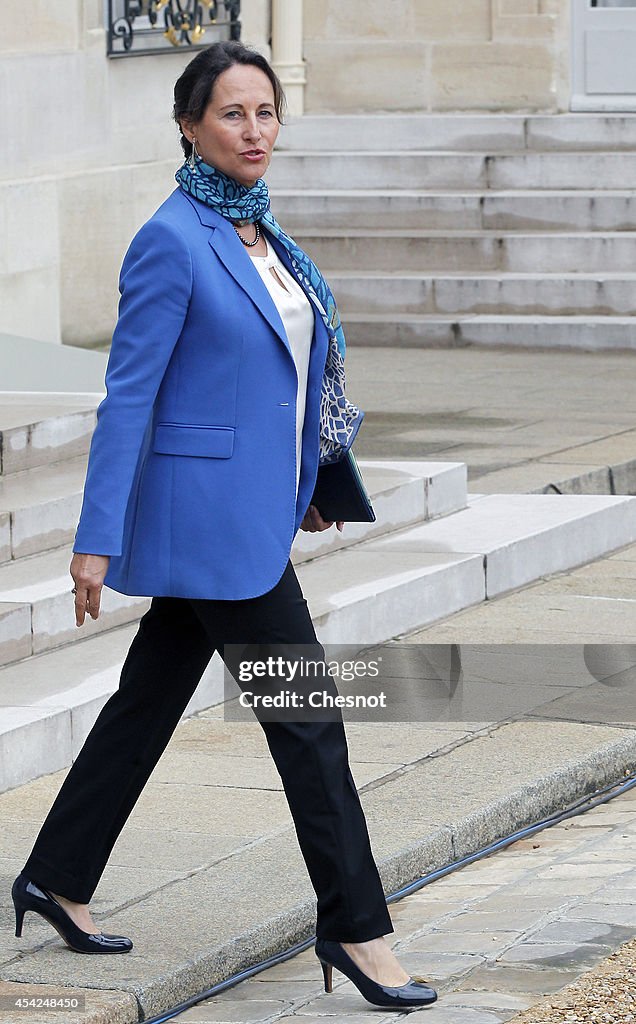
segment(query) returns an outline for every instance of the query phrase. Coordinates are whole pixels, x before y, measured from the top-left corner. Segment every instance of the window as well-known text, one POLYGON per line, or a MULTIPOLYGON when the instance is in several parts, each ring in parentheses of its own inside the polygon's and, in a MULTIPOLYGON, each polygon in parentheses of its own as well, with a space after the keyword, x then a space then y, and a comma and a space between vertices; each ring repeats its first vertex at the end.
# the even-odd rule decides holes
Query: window
POLYGON ((240 39, 240 0, 106 0, 106 19, 107 53, 108 57, 122 57, 174 52, 175 48, 199 49, 221 39, 240 39))

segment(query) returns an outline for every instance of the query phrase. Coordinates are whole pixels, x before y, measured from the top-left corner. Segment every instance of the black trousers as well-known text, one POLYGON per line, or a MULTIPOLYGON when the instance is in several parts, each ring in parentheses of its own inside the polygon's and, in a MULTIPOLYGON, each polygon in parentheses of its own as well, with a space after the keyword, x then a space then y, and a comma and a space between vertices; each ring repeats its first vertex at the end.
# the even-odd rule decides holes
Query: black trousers
MULTIPOLYGON (((268 593, 245 600, 213 600, 155 597, 140 623, 123 665, 118 688, 105 704, 50 809, 22 871, 45 888, 80 903, 89 903, 117 838, 174 731, 213 653, 225 644, 315 644, 317 657, 325 654, 316 637, 306 602, 290 559, 280 581, 268 593)), ((317 898, 316 936, 343 942, 363 941, 394 931, 371 848, 364 814, 349 765, 347 744, 342 717, 328 721, 259 721, 283 784, 299 843, 317 898)))

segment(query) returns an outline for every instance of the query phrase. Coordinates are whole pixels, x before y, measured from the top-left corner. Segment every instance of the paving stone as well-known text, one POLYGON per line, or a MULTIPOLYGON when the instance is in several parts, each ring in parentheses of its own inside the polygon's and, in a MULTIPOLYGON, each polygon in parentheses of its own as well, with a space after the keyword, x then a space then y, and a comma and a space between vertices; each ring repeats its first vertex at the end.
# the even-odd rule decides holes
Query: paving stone
POLYGON ((478 990, 540 996, 557 991, 576 978, 581 972, 574 966, 560 968, 543 964, 540 970, 531 966, 520 966, 504 963, 500 960, 496 963, 489 963, 480 966, 470 973, 465 981, 458 984, 457 990, 462 991, 467 987, 470 991, 478 990))
POLYGON ((513 909, 514 889, 505 900, 508 909, 499 911, 482 911, 479 906, 472 906, 470 913, 466 912, 453 918, 444 920, 443 928, 445 932, 481 931, 498 935, 503 931, 521 934, 537 922, 537 908, 525 909, 513 909))
POLYGON ((322 976, 319 963, 312 945, 303 951, 279 963, 275 964, 257 975, 252 980, 257 980, 273 984, 279 981, 284 982, 295 980, 313 983, 321 980, 322 976), (318 974, 315 972, 318 967, 318 974))
POLYGON ((323 979, 322 972, 318 959, 314 956, 314 960, 312 977, 302 981, 296 978, 286 981, 279 979, 269 980, 269 971, 265 971, 258 975, 214 997, 214 1002, 221 1004, 225 1003, 246 1002, 247 1004, 275 999, 290 1004, 301 1003, 318 995, 323 989, 323 979))
POLYGON ((277 826, 288 825, 290 818, 285 793, 276 791, 251 789, 230 789, 218 786, 165 784, 149 782, 141 796, 131 815, 131 822, 141 828, 154 827, 159 815, 169 813, 176 830, 192 830, 215 835, 220 831, 224 834, 260 836, 277 826))
POLYGON ((610 925, 617 925, 631 928, 636 931, 636 911, 632 904, 618 903, 605 903, 600 901, 595 903, 579 903, 570 908, 564 918, 564 923, 568 920, 595 921, 610 925))
POLYGON ((466 866, 463 870, 466 882, 478 886, 495 882, 499 884, 515 883, 522 880, 535 871, 549 863, 549 856, 537 856, 534 851, 523 858, 506 858, 505 851, 500 860, 494 855, 466 866))
POLYGON ((461 951, 451 952, 445 952, 437 950, 428 950, 424 947, 420 952, 413 947, 403 950, 399 947, 396 951, 403 968, 411 974, 427 978, 436 988, 443 983, 473 971, 477 967, 487 961, 483 954, 465 953, 461 951))
POLYGON ((625 888, 636 888, 636 872, 633 868, 618 877, 616 884, 625 888))
POLYGON ((192 1007, 178 1016, 177 1020, 185 1022, 191 1021, 200 1024, 243 1024, 256 1024, 270 1016, 285 1010, 287 1006, 284 1001, 274 1000, 255 1000, 249 1001, 235 997, 230 1001, 208 1000, 203 1005, 192 1007))
MULTIPOLYGON (((360 1014, 361 1010, 372 1010, 371 1006, 348 979, 339 980, 334 970, 333 981, 333 991, 328 994, 324 992, 313 999, 308 1000, 305 1004, 294 1011, 294 1020, 297 1016, 303 1022, 310 1018, 322 1018, 323 1014, 333 1015, 334 1020, 343 1019, 349 1021, 349 1015, 360 1014)), ((377 1013, 382 1012, 378 1008, 377 1013)))
MULTIPOLYGON (((230 759, 225 754, 216 752, 212 749, 207 751, 184 749, 175 744, 163 754, 159 763, 153 772, 152 778, 154 783, 166 785, 187 785, 194 777, 200 785, 237 789, 254 789, 272 791, 282 791, 282 782, 272 759, 259 756, 251 757, 234 756, 230 759)), ((376 773, 381 774, 385 770, 384 765, 376 768, 376 773)), ((391 771, 399 765, 389 765, 386 770, 391 771)))
POLYGON ((428 1007, 427 1011, 435 1014, 435 1021, 441 1024, 499 1024, 503 1021, 507 1020, 509 1015, 476 1008, 454 1007, 446 1007, 442 1004, 435 1003, 432 1007, 428 1007))
POLYGON ((125 869, 142 869, 161 863, 162 867, 180 872, 192 871, 223 858, 239 848, 247 839, 234 835, 201 833, 174 829, 167 833, 157 829, 139 828, 129 821, 117 840, 109 859, 109 866, 125 869))
MULTIPOLYGON (((388 1017, 384 1017, 381 1008, 377 1007, 372 1010, 370 1006, 371 1013, 363 1014, 347 1013, 343 1012, 336 1015, 327 1014, 325 1011, 321 1011, 320 1016, 317 1020, 328 1020, 340 1017, 348 1024, 385 1024, 395 1020, 395 1011, 388 1017)), ((277 1017, 275 1024, 296 1024, 300 1021, 304 1024, 305 1021, 313 1019, 315 1022, 316 1018, 312 1013, 307 1015, 301 1010, 297 1010, 293 1017, 277 1017)))
POLYGON ((462 879, 460 871, 456 871, 435 881, 421 889, 410 898, 425 902, 432 901, 436 902, 441 898, 446 902, 459 905, 466 903, 476 904, 492 893, 498 892, 501 887, 493 883, 477 887, 470 885, 462 879))
POLYGON ((628 864, 622 864, 618 862, 608 863, 600 863, 592 860, 584 863, 559 863, 540 870, 536 876, 540 879, 562 879, 566 880, 579 877, 590 880, 618 876, 629 871, 630 867, 628 864))
MULTIPOLYGON (((488 930, 481 931, 455 930, 448 932, 441 930, 428 931, 409 942, 405 948, 417 952, 451 952, 487 955, 489 957, 495 956, 498 952, 512 943, 523 932, 503 929, 494 933, 488 930)), ((466 921, 466 928, 474 927, 474 921, 466 921)))
POLYGON ((392 921, 396 928, 396 932, 410 934, 415 930, 428 926, 443 920, 446 929, 450 920, 454 920, 461 911, 457 903, 442 900, 423 902, 412 902, 412 897, 408 896, 390 904, 392 921))
POLYGON ((66 773, 59 771, 34 780, 18 789, 2 794, 0 802, 0 816, 2 820, 40 823, 48 811, 62 783, 66 773))
POLYGON ((612 946, 596 943, 583 943, 579 945, 571 942, 558 942, 534 943, 527 940, 517 944, 500 955, 499 961, 509 963, 533 963, 542 966, 549 966, 566 968, 573 966, 581 973, 607 955, 612 951, 612 946))
POLYGON ((634 839, 634 833, 630 825, 624 823, 612 829, 612 839, 614 846, 613 854, 609 856, 599 849, 592 850, 588 853, 583 853, 569 858, 570 863, 579 864, 598 863, 602 861, 608 864, 616 864, 629 870, 636 864, 635 852, 633 843, 634 839), (617 830, 624 834, 618 835, 617 830))
POLYGON ((582 944, 596 943, 616 947, 634 936, 635 920, 632 928, 600 921, 592 922, 585 920, 562 920, 553 922, 529 934, 525 940, 529 942, 545 943, 576 942, 582 944))
MULTIPOLYGON (((560 718, 572 720, 631 725, 636 724, 636 691, 630 688, 610 688, 602 682, 587 687, 583 690, 558 697, 535 707, 533 714, 545 718, 560 718)), ((615 602, 603 598, 603 614, 609 610, 608 606, 621 603, 620 599, 615 602)), ((591 600, 588 604, 593 605, 599 603, 591 600)))
POLYGON ((610 887, 596 890, 594 895, 595 901, 599 901, 607 899, 609 903, 619 903, 628 907, 636 906, 636 888, 632 888, 622 889, 618 887, 610 887))
POLYGON ((347 724, 347 738, 351 762, 356 765, 366 762, 380 761, 388 763, 406 764, 445 748, 471 734, 460 722, 453 728, 449 723, 405 722, 380 722, 358 723, 352 722, 347 724))
POLYGON ((524 899, 528 897, 543 897, 552 902, 555 908, 562 905, 569 897, 584 895, 587 899, 601 889, 601 880, 597 878, 590 878, 577 876, 569 878, 549 879, 539 879, 515 885, 515 896, 524 899))
MULTIPOLYGON (((572 851, 584 848, 597 837, 605 836, 614 829, 612 825, 603 826, 597 823, 597 819, 593 818, 591 822, 587 824, 583 813, 580 817, 572 818, 560 825, 554 825, 545 830, 536 833, 533 837, 526 841, 531 844, 538 843, 542 848, 546 847, 550 849, 551 844, 560 844, 567 843, 567 850, 572 851)), ((570 853, 570 859, 576 854, 570 853)), ((520 841, 517 845, 521 845, 524 841, 520 841)))
POLYGON ((468 987, 470 983, 468 979, 461 988, 453 992, 445 992, 443 998, 444 1008, 453 1006, 491 1009, 495 1011, 516 1010, 525 1009, 533 1003, 534 999, 530 997, 495 991, 490 992, 472 991, 468 987))
POLYGON ((506 913, 517 913, 512 908, 516 906, 521 907, 520 913, 533 915, 536 922, 549 914, 555 912, 562 912, 562 908, 567 906, 573 901, 573 897, 564 897, 561 901, 555 900, 554 894, 548 893, 541 895, 534 894, 530 895, 525 891, 521 892, 516 885, 508 885, 497 890, 478 902, 471 904, 469 913, 479 915, 503 915, 505 921, 506 913))
POLYGON ((334 1019, 342 1019, 348 1024, 390 1024, 391 1021, 395 1021, 395 1011, 389 1011, 389 1016, 384 1016, 384 1009, 377 1007, 372 1007, 371 1004, 367 1004, 369 1012, 363 1013, 340 1011, 336 1013, 330 1013, 322 1008, 319 1012, 307 1014, 304 1009, 296 1010, 293 1016, 283 1016, 276 1019, 276 1024, 295 1024, 299 1021, 303 1024, 307 1021, 320 1021, 334 1019))
POLYGON ((607 805, 599 808, 599 821, 604 824, 610 824, 615 825, 625 823, 630 825, 633 821, 633 812, 627 810, 621 811, 607 805))

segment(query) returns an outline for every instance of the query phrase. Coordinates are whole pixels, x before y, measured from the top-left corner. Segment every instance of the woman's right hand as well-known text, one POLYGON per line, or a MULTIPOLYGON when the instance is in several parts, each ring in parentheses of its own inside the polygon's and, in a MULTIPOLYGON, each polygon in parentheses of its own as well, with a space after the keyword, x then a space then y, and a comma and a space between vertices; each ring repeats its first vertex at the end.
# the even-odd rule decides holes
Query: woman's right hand
POLYGON ((92 619, 97 619, 99 614, 101 592, 104 579, 108 570, 110 556, 105 555, 82 553, 74 553, 69 570, 76 586, 75 603, 76 626, 81 626, 84 622, 87 608, 92 619))
MULTIPOLYGON (((323 531, 329 528, 333 525, 333 521, 324 520, 315 505, 310 504, 301 523, 300 528, 304 531, 310 532, 323 531)), ((336 527, 341 533, 344 526, 344 521, 336 521, 336 527)))

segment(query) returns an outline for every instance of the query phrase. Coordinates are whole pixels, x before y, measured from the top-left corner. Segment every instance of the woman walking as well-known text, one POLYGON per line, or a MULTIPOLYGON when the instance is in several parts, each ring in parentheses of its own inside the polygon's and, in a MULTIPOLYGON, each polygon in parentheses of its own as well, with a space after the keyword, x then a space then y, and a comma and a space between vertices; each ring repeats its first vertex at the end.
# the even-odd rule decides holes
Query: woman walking
MULTIPOLYGON (((319 463, 339 457, 352 443, 363 415, 344 395, 344 341, 333 297, 319 270, 273 218, 264 179, 282 119, 284 99, 279 80, 263 56, 237 42, 223 42, 200 51, 176 82, 174 111, 186 160, 176 174, 178 186, 134 236, 121 266, 119 311, 106 372, 106 396, 98 408, 71 566, 77 626, 99 615, 102 585, 125 594, 153 597, 122 666, 119 686, 103 708, 61 788, 12 891, 18 936, 26 910, 38 912, 54 925, 71 950, 88 953, 121 953, 133 948, 130 938, 99 932, 88 906, 117 838, 176 727, 212 655, 228 644, 309 644, 324 658, 289 555, 297 529, 316 531, 332 527, 310 503, 319 463)), ((316 950, 329 992, 333 965, 347 975, 370 1002, 385 1006, 420 1006, 436 1000, 435 990, 403 970, 384 937, 393 929, 349 762, 343 721, 333 717, 328 721, 261 721, 289 803, 299 843, 317 898, 316 950)))

